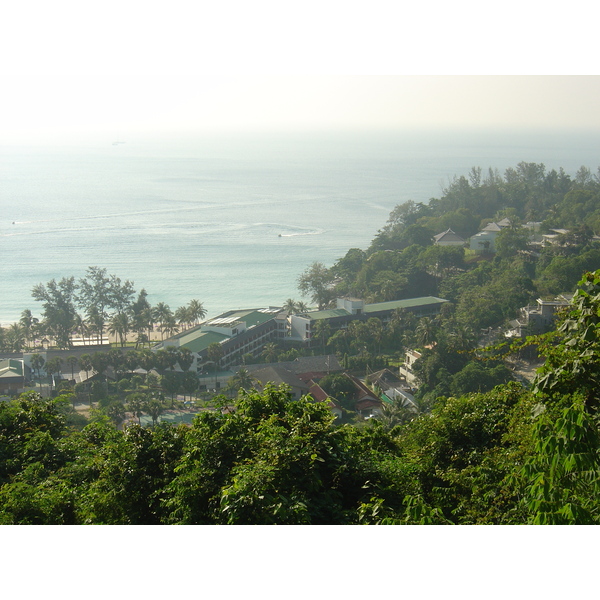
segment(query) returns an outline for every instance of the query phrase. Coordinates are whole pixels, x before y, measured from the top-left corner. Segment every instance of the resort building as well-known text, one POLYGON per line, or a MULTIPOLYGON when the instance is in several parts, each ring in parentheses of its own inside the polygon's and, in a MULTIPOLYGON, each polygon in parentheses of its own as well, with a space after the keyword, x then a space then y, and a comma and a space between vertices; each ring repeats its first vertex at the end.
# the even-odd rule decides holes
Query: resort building
POLYGON ((366 304, 364 300, 353 298, 338 298, 336 308, 293 315, 289 318, 290 324, 290 339, 310 344, 315 335, 315 329, 319 321, 326 321, 333 332, 338 329, 344 328, 353 320, 367 320, 374 317, 387 321, 395 310, 403 309, 412 312, 418 316, 434 316, 438 314, 442 305, 449 301, 431 296, 370 304, 366 304))
POLYGON ((197 368, 198 364, 206 361, 208 348, 215 343, 219 344, 222 351, 222 357, 219 362, 221 366, 226 368, 233 365, 242 363, 242 357, 247 354, 255 356, 259 354, 267 343, 283 340, 286 336, 287 328, 287 313, 278 307, 229 311, 198 326, 176 335, 156 345, 153 350, 172 346, 189 349, 196 359, 192 368, 197 368))

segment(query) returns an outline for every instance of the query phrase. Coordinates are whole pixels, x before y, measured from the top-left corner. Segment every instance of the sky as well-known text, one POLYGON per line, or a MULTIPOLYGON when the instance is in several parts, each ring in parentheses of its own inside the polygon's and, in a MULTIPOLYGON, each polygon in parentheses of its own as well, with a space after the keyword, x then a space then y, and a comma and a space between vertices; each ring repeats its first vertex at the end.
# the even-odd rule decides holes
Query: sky
POLYGON ((307 0, 299 5, 271 1, 212 3, 175 0, 169 3, 129 0, 97 2, 29 0, 5 6, 0 27, 0 50, 3 55, 0 130, 4 141, 50 139, 99 133, 119 138, 137 132, 269 131, 341 129, 360 130, 406 128, 554 127, 600 129, 600 77, 594 74, 593 20, 581 16, 586 3, 576 0, 568 5, 579 27, 570 38, 569 14, 543 10, 543 3, 508 1, 488 12, 479 3, 461 0, 455 3, 431 2, 408 8, 403 3, 374 1, 368 3, 307 0))

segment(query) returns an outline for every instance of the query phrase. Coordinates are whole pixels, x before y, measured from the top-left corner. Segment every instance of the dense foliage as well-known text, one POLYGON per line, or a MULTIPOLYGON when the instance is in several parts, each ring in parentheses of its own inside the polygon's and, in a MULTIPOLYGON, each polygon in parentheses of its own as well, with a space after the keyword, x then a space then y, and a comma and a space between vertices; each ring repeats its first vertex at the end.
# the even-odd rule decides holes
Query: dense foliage
MULTIPOLYGON (((600 324, 600 248, 592 236, 600 229, 600 179, 582 167, 573 179, 560 170, 547 172, 542 164, 522 163, 502 176, 491 170, 484 179, 480 168, 450 183, 442 198, 426 205, 409 202, 397 207, 367 250, 352 249, 331 268, 315 263, 299 279, 300 290, 323 308, 339 295, 354 294, 372 302, 433 294, 450 300, 435 320, 397 310, 386 323, 376 319, 352 322, 346 329, 333 332, 324 325, 314 332, 313 352, 336 351, 346 368, 376 368, 413 347, 423 351, 414 366, 420 384, 417 413, 393 405, 378 419, 338 426, 326 406, 307 397, 292 402, 288 388, 269 387, 263 392, 243 391, 223 410, 204 410, 189 427, 156 424, 165 397, 185 388, 184 373, 174 376, 169 369, 177 362, 187 372, 189 357, 157 352, 99 354, 83 363, 101 374, 111 365, 123 378, 111 387, 102 379, 84 392, 103 412, 88 424, 75 421, 68 394, 45 400, 33 391, 0 404, 0 523, 223 524, 522 524, 598 523, 600 516, 599 498, 600 436, 598 431, 600 324), (531 390, 513 381, 499 347, 492 352, 475 351, 484 331, 514 317, 516 310, 537 297, 578 290, 553 333, 529 338, 512 349, 536 348, 545 361, 531 390), (508 217, 513 224, 498 236, 496 255, 473 256, 461 249, 432 246, 431 236, 450 227, 465 238, 490 220, 508 217), (541 231, 557 228, 570 229, 552 246, 533 249, 519 224, 529 220, 541 221, 541 231), (134 423, 118 431, 123 405, 138 416, 144 411, 152 415, 153 427, 144 428, 134 423), (134 379, 133 365, 158 368, 160 381, 134 379)), ((134 322, 138 314, 142 333, 150 314, 143 292, 134 303, 131 286, 91 268, 86 282, 51 282, 33 292, 44 302, 44 324, 55 323, 51 334, 68 346, 67 329, 74 326, 77 306, 84 309, 98 336, 107 325, 118 334, 119 314, 134 322), (113 292, 105 298, 95 297, 100 280, 113 292)), ((267 345, 258 361, 297 357, 301 350, 267 345)), ((321 383, 343 401, 345 381, 332 375, 321 383)), ((251 389, 251 376, 242 370, 229 392, 234 398, 239 387, 251 389)), ((14 345, 19 333, 16 327, 2 333, 2 343, 14 345)), ((38 325, 28 311, 19 326, 23 332, 38 325)), ((167 335, 172 320, 164 309, 160 320, 167 335)), ((288 300, 289 310, 304 312, 307 305, 288 300)))
POLYGON ((328 408, 306 397, 294 402, 287 388, 267 387, 263 393, 241 391, 233 410, 211 410, 198 415, 191 427, 155 426, 147 429, 134 424, 119 432, 107 422, 92 423, 80 430, 68 425, 66 401, 42 399, 34 391, 0 404, 0 523, 27 524, 107 523, 118 524, 384 524, 437 523, 441 524, 594 523, 599 522, 600 438, 598 427, 598 371, 596 358, 600 341, 600 272, 587 274, 555 334, 535 339, 547 360, 531 391, 514 382, 497 386, 492 391, 439 398, 431 411, 397 426, 374 420, 360 425, 335 426, 328 408))

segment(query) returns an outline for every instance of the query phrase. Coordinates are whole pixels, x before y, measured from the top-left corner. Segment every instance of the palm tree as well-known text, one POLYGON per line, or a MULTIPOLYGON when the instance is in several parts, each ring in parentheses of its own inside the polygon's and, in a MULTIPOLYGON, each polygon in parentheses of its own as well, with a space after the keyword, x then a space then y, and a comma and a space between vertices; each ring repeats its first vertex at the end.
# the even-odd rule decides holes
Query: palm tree
POLYGON ((327 342, 331 336, 331 327, 326 319, 320 319, 315 323, 314 332, 315 337, 321 341, 322 350, 324 353, 325 347, 327 342))
POLYGON ((381 354, 381 348, 383 340, 384 334, 383 324, 380 319, 375 317, 372 317, 368 319, 366 324, 369 328, 371 336, 373 341, 374 349, 374 354, 379 355, 381 354))
POLYGON ((191 319, 190 311, 185 305, 181 307, 177 308, 174 314, 174 318, 184 330, 189 328, 193 319, 191 319))
POLYGON ((87 321, 78 313, 75 318, 75 330, 82 338, 85 342, 87 336, 89 341, 90 331, 87 321))
POLYGON ((148 396, 141 392, 135 392, 127 396, 127 406, 128 410, 134 414, 140 424, 142 423, 140 418, 143 413, 144 406, 148 403, 148 396))
POLYGON ((79 358, 79 367, 85 371, 86 375, 86 379, 85 388, 88 394, 88 398, 91 406, 91 397, 89 394, 89 372, 93 370, 92 358, 90 354, 82 354, 79 358))
POLYGON ((349 350, 349 335, 347 329, 338 329, 329 339, 329 343, 334 349, 338 354, 347 353, 349 350))
POLYGON ((70 355, 72 356, 67 357, 66 361, 69 366, 70 366, 71 370, 71 380, 74 380, 74 371, 75 367, 77 364, 78 360, 76 356, 70 355))
POLYGON ((21 317, 19 322, 23 329, 26 341, 29 345, 33 341, 35 331, 40 319, 34 318, 31 310, 27 309, 21 313, 21 317))
POLYGON ((429 344, 435 340, 437 328, 436 324, 434 320, 428 317, 422 317, 419 322, 415 330, 416 337, 417 341, 421 346, 425 346, 429 344))
POLYGON ((151 417, 153 422, 153 427, 157 424, 159 417, 163 411, 163 407, 160 401, 155 399, 151 399, 151 400, 147 402, 144 408, 149 413, 151 417))
POLYGON ((266 362, 273 362, 276 360, 278 353, 278 349, 276 344, 272 342, 268 342, 270 343, 265 344, 261 353, 261 356, 264 357, 266 362))
POLYGON ((159 323, 160 328, 161 332, 161 340, 164 340, 164 334, 166 330, 166 327, 170 327, 175 326, 175 320, 172 312, 169 306, 163 302, 159 302, 153 310, 153 316, 154 322, 159 323))
POLYGON ((288 299, 287 299, 283 305, 283 309, 289 313, 290 314, 296 314, 297 310, 297 305, 296 301, 290 298, 288 299))
POLYGON ((180 331, 176 321, 174 316, 172 316, 162 323, 162 330, 167 336, 168 339, 180 331))
POLYGON ((226 391, 236 394, 238 393, 240 389, 249 390, 253 388, 257 381, 245 368, 240 368, 236 374, 230 379, 226 387, 226 391))
POLYGON ((188 305, 188 309, 191 321, 196 325, 203 319, 206 317, 207 312, 203 305, 199 300, 193 299, 188 305))
POLYGON ((101 344, 104 328, 104 318, 95 306, 91 306, 89 310, 88 310, 86 322, 88 330, 90 334, 95 333, 96 335, 96 342, 101 344))
POLYGON ((161 386, 164 391, 171 396, 171 408, 175 407, 174 406, 174 399, 179 390, 181 386, 181 382, 180 378, 177 373, 168 371, 163 374, 161 378, 161 386))
POLYGON ((208 346, 207 351, 207 357, 208 361, 215 363, 215 368, 219 366, 220 362, 224 355, 224 351, 221 345, 217 342, 213 342, 208 346))
POLYGON ((302 301, 300 301, 296 303, 296 314, 298 314, 305 313, 309 311, 309 306, 305 303, 302 301))
POLYGON ((144 308, 139 312, 134 314, 131 327, 133 331, 137 333, 136 347, 140 344, 144 344, 151 339, 151 334, 153 326, 152 308, 144 308))
POLYGON ((38 353, 34 353, 31 357, 31 366, 34 371, 37 372, 37 378, 41 388, 41 381, 40 372, 45 363, 45 359, 38 353))
POLYGON ((108 363, 120 377, 127 370, 127 366, 126 362, 125 357, 121 350, 117 348, 111 348, 107 353, 108 363))
POLYGON ((62 358, 57 356, 47 361, 46 366, 46 371, 50 378, 50 391, 52 392, 53 385, 54 381, 54 374, 60 374, 63 362, 62 358))
POLYGON ((477 338, 473 329, 467 326, 457 326, 448 332, 446 337, 449 345, 453 350, 460 352, 465 352, 474 348, 477 342, 477 338))
POLYGON ((121 347, 125 346, 127 335, 130 330, 130 323, 128 318, 125 313, 118 313, 113 316, 109 322, 108 328, 108 332, 113 336, 118 335, 121 347))
POLYGON ((397 425, 406 424, 415 418, 419 412, 417 408, 402 398, 396 398, 390 403, 385 403, 382 408, 381 413, 377 414, 374 418, 381 422, 386 430, 390 430, 397 425))
POLYGON ((79 358, 79 362, 80 368, 86 372, 86 381, 89 377, 89 373, 93 368, 91 356, 90 354, 82 354, 79 358))
POLYGON ((157 363, 156 355, 151 351, 147 349, 144 349, 138 352, 138 363, 140 367, 144 370, 148 372, 154 368, 157 363))
POLYGON ((183 372, 188 372, 193 363, 194 359, 193 354, 189 348, 183 347, 178 349, 178 363, 183 372))
POLYGON ((5 343, 11 352, 20 352, 25 344, 26 340, 26 336, 25 331, 23 327, 19 322, 11 324, 6 333, 5 339, 5 343))
POLYGON ((189 371, 185 372, 180 384, 182 390, 184 394, 184 402, 185 400, 185 394, 189 393, 191 399, 193 394, 198 391, 199 381, 197 375, 192 372, 189 371))
POLYGON ((107 415, 113 422, 117 426, 121 424, 125 418, 125 413, 123 404, 119 400, 115 400, 110 402, 106 410, 107 415))

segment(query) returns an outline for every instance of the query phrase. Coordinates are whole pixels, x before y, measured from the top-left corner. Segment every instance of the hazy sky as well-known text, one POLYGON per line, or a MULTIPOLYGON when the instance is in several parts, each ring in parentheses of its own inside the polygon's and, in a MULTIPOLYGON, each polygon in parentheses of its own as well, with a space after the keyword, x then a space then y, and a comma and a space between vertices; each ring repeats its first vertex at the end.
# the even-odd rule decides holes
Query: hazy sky
MULTIPOLYGON (((308 0, 294 5, 269 1, 216 3, 109 0, 99 3, 64 0, 50 2, 34 0, 5 7, 0 27, 1 77, 0 132, 4 141, 61 138, 101 131, 110 137, 140 132, 225 130, 232 131, 270 130, 474 127, 547 127, 600 129, 600 79, 589 66, 595 58, 591 20, 578 13, 578 34, 569 38, 566 15, 547 16, 526 2, 504 2, 501 11, 482 13, 478 2, 432 3, 408 10, 399 2, 346 3, 308 0), (564 29, 559 36, 553 26, 564 29)), ((577 12, 579 2, 571 2, 569 12, 577 12)))

